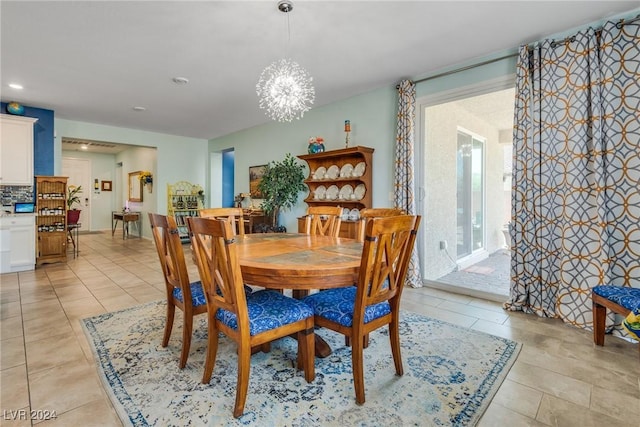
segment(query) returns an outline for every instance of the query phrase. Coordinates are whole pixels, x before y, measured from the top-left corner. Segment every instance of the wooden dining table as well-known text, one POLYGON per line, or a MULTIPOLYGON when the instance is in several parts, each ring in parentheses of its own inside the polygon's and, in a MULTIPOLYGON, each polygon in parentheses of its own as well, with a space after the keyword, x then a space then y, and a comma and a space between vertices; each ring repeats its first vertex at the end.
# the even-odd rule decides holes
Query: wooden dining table
MULTIPOLYGON (((336 237, 289 233, 256 233, 235 237, 243 279, 246 284, 272 289, 291 289, 296 297, 296 292, 352 286, 356 283, 362 254, 362 243, 352 239, 336 237)), ((325 357, 332 353, 327 343, 316 335, 316 356, 325 357)))

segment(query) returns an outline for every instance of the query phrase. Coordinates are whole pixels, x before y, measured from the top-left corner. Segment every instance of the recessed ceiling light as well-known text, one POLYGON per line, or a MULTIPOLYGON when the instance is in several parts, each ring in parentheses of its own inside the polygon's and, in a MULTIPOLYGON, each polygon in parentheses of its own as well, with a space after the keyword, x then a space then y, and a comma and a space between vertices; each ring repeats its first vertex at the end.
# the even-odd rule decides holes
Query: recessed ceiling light
POLYGON ((133 109, 134 111, 141 112, 146 110, 146 108, 141 106, 134 106, 133 109))
POLYGON ((175 77, 171 80, 173 80, 173 82, 179 85, 184 85, 189 83, 189 79, 184 77, 175 77))
POLYGON ((15 83, 10 83, 9 86, 10 87, 14 89, 18 89, 19 90, 23 89, 23 86, 19 84, 15 83))
POLYGON ((88 146, 86 145, 82 145, 81 148, 83 150, 87 150, 88 148, 88 146))

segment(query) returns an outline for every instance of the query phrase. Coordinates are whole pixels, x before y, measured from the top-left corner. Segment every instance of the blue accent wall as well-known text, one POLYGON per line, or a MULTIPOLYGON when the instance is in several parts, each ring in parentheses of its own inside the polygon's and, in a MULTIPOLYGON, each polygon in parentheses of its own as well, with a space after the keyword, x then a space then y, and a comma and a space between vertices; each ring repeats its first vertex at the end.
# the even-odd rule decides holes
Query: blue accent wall
MULTIPOLYGON (((25 116, 39 119, 34 125, 34 175, 54 175, 54 111, 46 109, 24 106, 25 116)), ((6 102, 0 103, 2 113, 6 113, 6 102)))
POLYGON ((222 207, 234 207, 234 180, 235 158, 234 150, 229 150, 222 153, 222 207))

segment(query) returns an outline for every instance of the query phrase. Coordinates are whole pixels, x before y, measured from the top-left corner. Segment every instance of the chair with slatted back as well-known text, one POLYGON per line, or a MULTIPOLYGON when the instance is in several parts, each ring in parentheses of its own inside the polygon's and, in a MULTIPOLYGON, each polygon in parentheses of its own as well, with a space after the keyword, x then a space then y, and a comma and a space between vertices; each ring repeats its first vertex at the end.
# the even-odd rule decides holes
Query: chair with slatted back
POLYGON ((199 216, 203 218, 207 218, 226 219, 231 225, 234 234, 244 236, 245 234, 245 223, 243 209, 241 208, 208 208, 199 210, 199 216))
POLYGON ((185 366, 188 358, 192 334, 193 318, 197 315, 206 313, 207 309, 201 281, 190 282, 181 241, 174 217, 149 213, 149 217, 152 233, 165 280, 167 300, 167 316, 162 344, 163 348, 167 346, 171 335, 176 307, 183 311, 183 320, 182 349, 179 364, 181 370, 185 366))
POLYGON ((406 213, 402 210, 397 208, 362 208, 359 213, 359 220, 356 226, 356 239, 360 242, 364 242, 364 236, 366 225, 367 220, 371 218, 385 217, 402 215, 406 213))
POLYGON ((403 215, 383 218, 375 218, 367 222, 360 267, 356 286, 344 288, 330 289, 307 296, 302 301, 313 307, 316 326, 325 327, 349 337, 352 344, 352 365, 356 398, 356 404, 363 404, 365 400, 363 351, 365 337, 378 328, 388 325, 391 349, 397 376, 404 375, 400 349, 399 325, 400 317, 400 301, 411 256, 421 218, 420 216, 403 215))
POLYGON ((237 343, 238 372, 235 404, 233 414, 236 418, 242 415, 247 395, 251 357, 251 349, 274 340, 296 334, 298 343, 298 366, 303 368, 306 382, 311 382, 315 379, 314 356, 314 335, 313 312, 310 307, 302 302, 272 290, 261 290, 246 296, 236 247, 235 237, 230 224, 224 219, 194 218, 187 219, 197 261, 198 269, 205 292, 208 310, 208 345, 202 382, 206 384, 211 380, 217 353, 219 331, 237 343))
POLYGON ((312 206, 307 209, 305 220, 305 234, 333 236, 338 237, 340 230, 342 208, 337 206, 312 206))

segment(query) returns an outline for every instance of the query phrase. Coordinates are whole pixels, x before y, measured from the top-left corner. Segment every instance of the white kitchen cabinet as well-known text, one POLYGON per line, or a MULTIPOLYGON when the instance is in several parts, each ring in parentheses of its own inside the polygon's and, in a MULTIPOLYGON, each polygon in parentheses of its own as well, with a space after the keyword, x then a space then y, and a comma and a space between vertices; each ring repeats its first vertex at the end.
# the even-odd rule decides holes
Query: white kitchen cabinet
POLYGON ((38 119, 28 117, 7 115, 0 115, 0 185, 33 185, 33 176, 34 160, 33 156, 34 146, 34 124, 38 119))
POLYGON ((31 270, 35 269, 35 215, 31 214, 17 214, 0 218, 0 235, 3 240, 2 245, 4 262, 0 263, 2 269, 1 273, 31 270), (6 260, 7 256, 6 249, 8 249, 8 267, 6 260))

